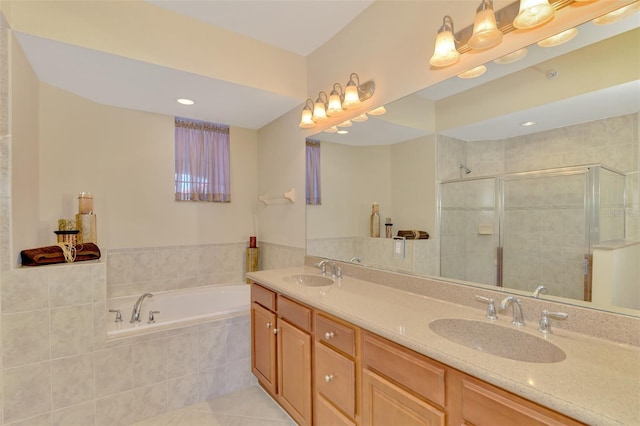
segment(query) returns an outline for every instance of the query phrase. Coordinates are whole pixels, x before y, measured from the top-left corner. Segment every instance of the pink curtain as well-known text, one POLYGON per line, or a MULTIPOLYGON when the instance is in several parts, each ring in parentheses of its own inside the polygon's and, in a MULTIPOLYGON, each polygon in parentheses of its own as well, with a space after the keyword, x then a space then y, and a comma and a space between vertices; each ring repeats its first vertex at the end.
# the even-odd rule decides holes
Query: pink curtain
POLYGON ((306 142, 306 204, 321 204, 321 195, 320 152, 320 142, 315 140, 307 139, 306 142))
POLYGON ((179 201, 194 201, 231 202, 230 185, 230 154, 229 127, 211 123, 175 118, 175 199, 179 201))

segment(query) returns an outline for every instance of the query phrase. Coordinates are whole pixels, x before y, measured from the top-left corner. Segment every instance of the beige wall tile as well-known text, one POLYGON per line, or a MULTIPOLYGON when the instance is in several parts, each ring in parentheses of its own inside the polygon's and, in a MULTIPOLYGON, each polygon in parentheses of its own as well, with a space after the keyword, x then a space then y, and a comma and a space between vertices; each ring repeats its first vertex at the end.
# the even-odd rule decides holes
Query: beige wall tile
POLYGON ((2 315, 2 341, 3 367, 8 368, 48 360, 50 356, 49 333, 49 310, 41 310, 28 312, 2 315))
POLYGON ((167 411, 177 410, 196 403, 200 401, 198 397, 198 374, 191 374, 191 375, 179 377, 174 379, 172 379, 167 382, 169 391, 167 405, 167 411))
POLYGON ((47 413, 51 410, 51 371, 49 362, 44 362, 6 370, 3 373, 3 400, 4 422, 8 423, 42 414, 47 413))
POLYGON ((1 293, 2 299, 2 313, 8 314, 9 313, 46 309, 49 307, 49 287, 47 281, 47 271, 34 269, 27 271, 10 271, 2 273, 1 281, 2 289, 1 293))
POLYGON ((134 354, 133 359, 135 375, 133 386, 137 388, 159 383, 166 380, 167 372, 167 349, 165 346, 166 339, 162 339, 139 343, 134 346, 134 354))
POLYGON ((92 354, 87 354, 54 360, 51 361, 52 400, 53 410, 68 407, 88 401, 93 401, 94 395, 93 358, 92 354))
POLYGON ((93 293, 92 272, 91 268, 84 265, 65 265, 64 267, 50 268, 49 278, 51 293, 51 307, 57 307, 80 304, 91 303, 93 299, 93 293))
POLYGON ((112 426, 129 426, 134 422, 133 407, 133 392, 131 391, 118 393, 112 396, 96 400, 96 425, 99 426, 105 425, 112 426))
POLYGON ((96 397, 100 397, 114 394, 120 392, 133 389, 133 366, 132 347, 129 345, 94 352, 94 365, 95 391, 96 397))
POLYGON ((197 352, 198 344, 198 337, 197 333, 189 333, 167 338, 167 368, 168 378, 173 378, 190 374, 197 372, 198 364, 198 356, 197 352))
POLYGON ((92 304, 67 307, 51 310, 51 354, 52 358, 58 358, 71 355, 75 355, 90 352, 93 346, 93 313, 92 304))
POLYGON ((95 403, 92 399, 92 401, 74 406, 52 412, 51 426, 85 426, 94 425, 99 426, 99 424, 95 422, 95 403))
POLYGON ((167 402, 167 382, 164 382, 141 388, 137 388, 134 392, 133 401, 134 421, 140 421, 152 417, 160 415, 166 412, 167 402))

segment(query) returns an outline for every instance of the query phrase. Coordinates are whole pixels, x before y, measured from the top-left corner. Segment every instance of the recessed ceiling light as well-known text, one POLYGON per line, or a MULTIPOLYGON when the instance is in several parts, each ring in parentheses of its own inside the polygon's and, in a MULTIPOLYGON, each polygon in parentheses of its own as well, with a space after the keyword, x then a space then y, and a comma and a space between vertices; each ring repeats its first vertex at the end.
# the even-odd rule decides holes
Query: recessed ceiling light
POLYGON ((521 126, 526 127, 532 126, 538 123, 534 121, 527 121, 522 123, 521 122, 521 126))
POLYGON ((369 115, 382 115, 386 113, 386 109, 384 106, 380 106, 368 112, 369 115))
POLYGON ((341 129, 343 130, 338 130, 337 133, 340 134, 347 134, 350 132, 347 130, 341 129))
POLYGON ((181 98, 177 99, 177 102, 183 105, 193 105, 195 102, 193 100, 185 98, 181 98))
POLYGON ((329 133, 334 133, 338 132, 338 129, 335 125, 324 130, 324 132, 329 133))

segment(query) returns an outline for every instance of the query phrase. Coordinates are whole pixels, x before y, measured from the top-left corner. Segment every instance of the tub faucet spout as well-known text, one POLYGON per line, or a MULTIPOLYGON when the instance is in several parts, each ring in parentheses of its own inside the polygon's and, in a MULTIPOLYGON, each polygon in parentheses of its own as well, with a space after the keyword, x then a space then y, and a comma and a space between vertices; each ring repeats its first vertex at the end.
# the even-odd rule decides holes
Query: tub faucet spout
POLYGON ((152 297, 154 296, 150 293, 146 293, 142 295, 138 298, 138 299, 134 305, 131 316, 130 323, 136 323, 141 321, 140 318, 141 308, 143 300, 147 297, 152 297))

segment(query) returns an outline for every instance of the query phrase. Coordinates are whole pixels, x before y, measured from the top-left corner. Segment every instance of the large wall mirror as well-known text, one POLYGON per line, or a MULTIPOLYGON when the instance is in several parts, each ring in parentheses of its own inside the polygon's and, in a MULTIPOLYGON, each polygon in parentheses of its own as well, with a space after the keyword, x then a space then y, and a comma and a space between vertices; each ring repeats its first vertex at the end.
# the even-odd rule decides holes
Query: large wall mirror
POLYGON ((340 128, 345 134, 322 132, 308 138, 321 142, 321 205, 307 205, 307 254, 356 263, 362 266, 430 276, 477 286, 498 286, 521 295, 531 295, 537 287, 544 284, 549 299, 640 316, 640 244, 633 244, 640 239, 640 150, 639 146, 640 90, 640 20, 636 16, 610 25, 582 24, 573 40, 554 47, 529 46, 521 59, 506 58, 486 64, 486 73, 472 80, 456 77, 386 105, 386 113, 340 128), (381 238, 372 238, 369 230, 373 202, 380 206, 381 238), (400 232, 408 238, 385 238, 385 222, 390 222, 393 237, 400 232), (426 233, 429 239, 411 238, 426 233))

